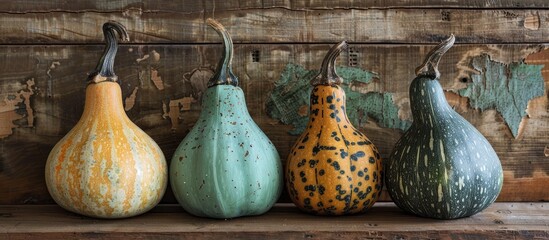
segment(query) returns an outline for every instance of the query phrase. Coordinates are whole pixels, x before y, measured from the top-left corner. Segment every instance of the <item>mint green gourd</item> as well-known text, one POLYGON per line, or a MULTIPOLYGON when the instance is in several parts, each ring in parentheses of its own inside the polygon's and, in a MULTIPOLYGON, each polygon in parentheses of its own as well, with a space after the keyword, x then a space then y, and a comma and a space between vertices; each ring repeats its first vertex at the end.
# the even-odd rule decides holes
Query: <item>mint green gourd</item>
POLYGON ((197 216, 215 218, 233 218, 243 216, 263 214, 271 208, 279 197, 282 189, 282 167, 279 155, 273 144, 255 123, 249 114, 242 89, 238 85, 238 79, 233 75, 231 67, 232 53, 232 40, 223 26, 214 20, 208 18, 207 23, 216 30, 223 38, 225 50, 216 72, 208 84, 208 88, 202 97, 202 109, 199 119, 189 133, 180 144, 171 160, 170 175, 171 186, 177 200, 186 211, 197 216))

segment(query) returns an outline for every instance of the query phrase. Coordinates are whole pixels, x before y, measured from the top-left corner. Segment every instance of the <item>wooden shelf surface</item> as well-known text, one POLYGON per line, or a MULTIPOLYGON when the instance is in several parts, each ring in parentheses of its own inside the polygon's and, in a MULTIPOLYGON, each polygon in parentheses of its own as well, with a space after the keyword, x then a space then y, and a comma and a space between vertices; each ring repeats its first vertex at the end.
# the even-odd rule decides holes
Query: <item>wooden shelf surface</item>
POLYGON ((262 239, 266 238, 277 239, 306 239, 331 238, 354 239, 549 239, 549 203, 495 203, 483 212, 468 218, 453 220, 437 220, 418 217, 404 213, 391 202, 378 203, 366 214, 336 217, 314 216, 303 213, 290 204, 278 204, 269 212, 261 216, 245 217, 227 220, 219 220, 195 217, 185 213, 178 205, 161 205, 146 214, 128 219, 108 220, 89 218, 68 212, 55 205, 0 205, 0 239, 178 239, 182 238, 197 239, 262 239))

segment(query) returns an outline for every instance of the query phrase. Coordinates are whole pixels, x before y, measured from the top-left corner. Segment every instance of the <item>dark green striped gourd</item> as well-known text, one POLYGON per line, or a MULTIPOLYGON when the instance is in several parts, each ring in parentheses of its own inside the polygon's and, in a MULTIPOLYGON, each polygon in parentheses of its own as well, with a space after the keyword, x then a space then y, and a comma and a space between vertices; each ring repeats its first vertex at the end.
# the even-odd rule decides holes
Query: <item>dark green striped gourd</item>
POLYGON ((437 68, 438 63, 441 57, 454 43, 455 39, 453 35, 429 53, 424 63, 416 71, 417 77, 412 81, 409 92, 413 119, 413 123, 397 143, 386 166, 386 185, 389 193, 397 206, 406 211, 421 216, 442 219, 452 219, 470 216, 483 210, 495 201, 502 187, 503 177, 501 163, 491 145, 477 129, 456 112, 452 108, 447 102, 442 88, 438 80, 440 75, 437 68))

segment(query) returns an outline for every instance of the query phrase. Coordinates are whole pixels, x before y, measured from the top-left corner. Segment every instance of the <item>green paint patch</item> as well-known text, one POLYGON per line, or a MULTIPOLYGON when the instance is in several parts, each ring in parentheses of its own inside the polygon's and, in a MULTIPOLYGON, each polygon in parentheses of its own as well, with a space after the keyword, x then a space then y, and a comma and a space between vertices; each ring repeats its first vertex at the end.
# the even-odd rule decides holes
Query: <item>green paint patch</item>
POLYGON ((480 110, 493 109, 499 112, 515 137, 518 135, 519 126, 526 112, 528 102, 534 98, 544 95, 544 81, 541 71, 544 65, 530 65, 522 62, 518 63, 512 63, 508 66, 491 60, 490 56, 483 54, 472 59, 472 67, 481 74, 471 74, 472 83, 468 84, 467 88, 459 90, 460 95, 469 98, 469 102, 472 107, 480 110))
MULTIPOLYGON (((375 121, 382 127, 394 128, 405 130, 411 125, 411 122, 402 120, 398 117, 398 107, 394 104, 391 93, 384 93, 374 92, 362 93, 352 90, 350 85, 355 84, 368 84, 378 76, 374 73, 357 68, 343 67, 337 67, 338 74, 345 80, 341 87, 345 90, 347 97, 347 113, 350 120, 355 126, 362 126, 371 119, 375 121)), ((314 70, 308 70, 296 64, 289 63, 281 74, 280 79, 275 83, 275 87, 268 99, 266 103, 266 108, 267 112, 271 117, 279 120, 283 123, 295 126, 289 133, 293 135, 298 135, 304 130, 308 121, 309 102, 310 92, 313 88, 308 81, 318 73, 314 70)))
POLYGON ((347 94, 348 114, 349 118, 355 126, 361 126, 368 121, 368 117, 374 119, 380 126, 388 128, 394 128, 404 130, 408 129, 412 122, 401 120, 398 116, 398 107, 393 103, 392 94, 388 93, 369 92, 365 94, 357 93, 359 92, 349 91, 346 89, 347 94))

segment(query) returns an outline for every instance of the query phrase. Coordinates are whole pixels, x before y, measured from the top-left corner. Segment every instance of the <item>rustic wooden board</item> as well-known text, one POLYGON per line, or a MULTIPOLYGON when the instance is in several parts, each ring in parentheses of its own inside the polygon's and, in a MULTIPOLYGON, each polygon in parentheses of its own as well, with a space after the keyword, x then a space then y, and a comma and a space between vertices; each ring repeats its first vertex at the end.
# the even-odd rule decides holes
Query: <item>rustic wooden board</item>
POLYGON ((337 42, 344 39, 357 43, 431 43, 438 42, 451 33, 455 33, 458 43, 542 43, 547 42, 549 10, 536 9, 504 10, 467 9, 338 9, 298 10, 284 8, 248 9, 242 6, 242 10, 227 10, 214 12, 194 11, 145 11, 133 8, 122 11, 97 12, 93 10, 73 11, 46 11, 17 14, 0 12, 0 21, 4 23, 0 27, 0 44, 67 44, 98 43, 102 41, 101 25, 108 20, 115 20, 124 24, 130 32, 132 43, 168 43, 172 44, 189 43, 205 43, 220 42, 219 38, 204 22, 207 17, 214 17, 227 27, 234 39, 234 43, 326 43, 337 42))
MULTIPOLYGON (((53 146, 78 120, 83 108, 86 73, 94 68, 103 46, 95 45, 69 46, 0 46, 0 150, 0 204, 52 203, 45 186, 43 172, 48 153, 53 146)), ((220 55, 221 45, 124 45, 120 49, 115 68, 121 80, 128 116, 157 141, 169 160, 179 143, 195 122, 200 111, 199 97, 220 55)), ((471 59, 486 52, 493 60, 507 63, 516 62, 528 57, 536 64, 549 62, 548 51, 529 55, 542 49, 537 45, 458 45, 450 50, 441 63, 442 85, 447 90, 450 103, 482 132, 494 146, 504 166, 505 182, 499 201, 548 201, 549 193, 544 186, 549 185, 549 161, 543 152, 549 141, 549 108, 547 95, 533 99, 528 106, 530 115, 523 122, 520 134, 515 139, 501 115, 494 110, 481 111, 470 109, 467 99, 451 92, 465 87, 472 74, 471 59)), ((294 128, 268 116, 265 105, 287 64, 292 63, 310 70, 318 69, 329 45, 325 44, 242 44, 235 47, 234 71, 241 80, 251 115, 275 144, 284 161, 296 137, 287 133, 294 128), (259 53, 259 61, 255 63, 251 54, 259 53)), ((345 52, 337 63, 345 67, 355 57, 356 67, 378 73, 378 79, 369 84, 358 85, 358 90, 366 92, 375 91, 391 94, 394 104, 400 107, 399 118, 411 120, 407 96, 408 85, 414 76, 414 69, 432 46, 422 45, 352 45, 355 56, 345 52)), ((381 127, 377 122, 368 120, 361 128, 380 150, 383 157, 387 158, 394 144, 402 134, 402 130, 381 127)), ((163 202, 174 203, 173 198, 169 192, 163 202)), ((285 196, 281 201, 289 201, 285 196)))
POLYGON ((305 214, 288 204, 279 204, 269 212, 261 216, 239 218, 228 220, 218 220, 194 217, 184 212, 177 206, 160 206, 145 214, 137 217, 119 220, 101 220, 84 217, 64 211, 59 206, 0 206, 0 238, 15 239, 62 239, 66 238, 89 239, 157 239, 161 238, 210 239, 328 239, 336 238, 351 239, 544 239, 549 238, 549 211, 545 203, 495 203, 484 211, 469 218, 447 221, 416 217, 402 212, 392 203, 377 203, 367 214, 338 217, 322 217, 305 214))
POLYGON ((510 9, 523 8, 528 8, 545 9, 549 8, 549 2, 542 0, 525 0, 521 1, 509 0, 489 1, 491 0, 475 0, 463 2, 459 2, 454 0, 395 0, 373 1, 346 1, 342 0, 326 1, 317 0, 297 1, 269 1, 249 0, 227 1, 222 0, 202 1, 184 1, 174 2, 170 1, 136 0, 100 1, 78 0, 68 2, 60 1, 20 0, 18 1, 10 1, 3 3, 0 7, 0 12, 21 13, 53 11, 124 11, 130 9, 137 9, 141 11, 198 12, 203 11, 208 12, 230 10, 256 9, 258 10, 272 8, 284 8, 296 10, 325 9, 352 9, 393 8, 485 8, 506 8, 510 9))

